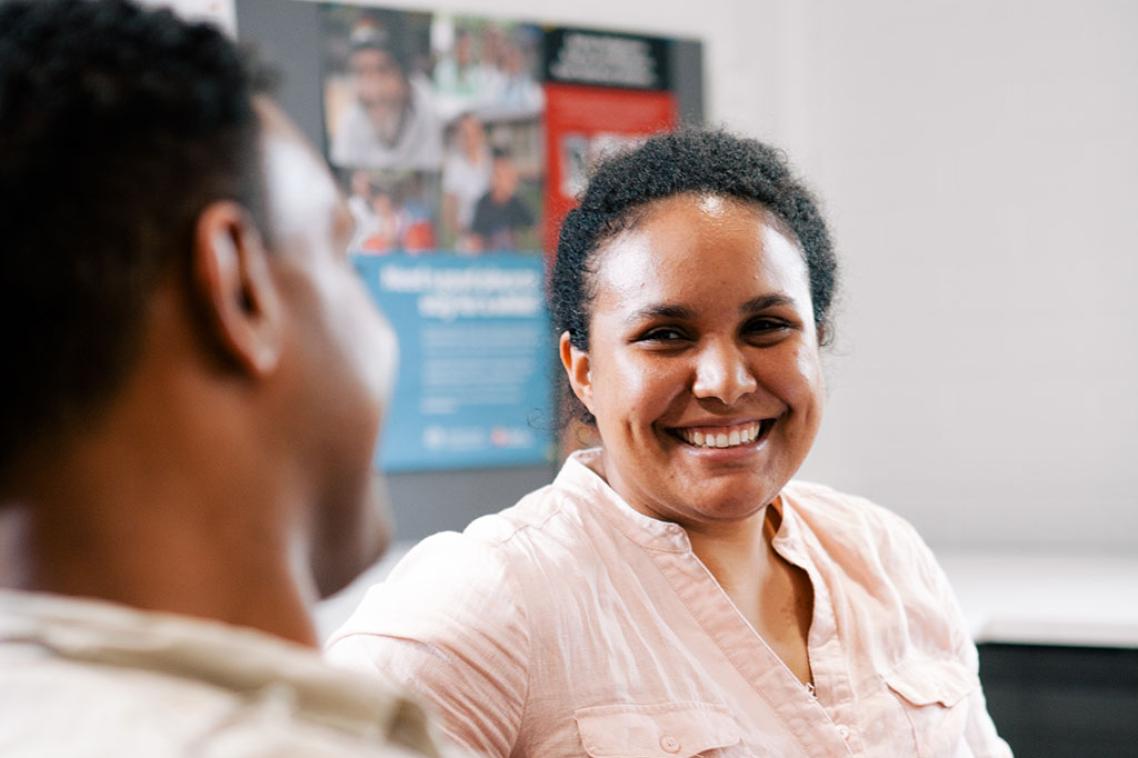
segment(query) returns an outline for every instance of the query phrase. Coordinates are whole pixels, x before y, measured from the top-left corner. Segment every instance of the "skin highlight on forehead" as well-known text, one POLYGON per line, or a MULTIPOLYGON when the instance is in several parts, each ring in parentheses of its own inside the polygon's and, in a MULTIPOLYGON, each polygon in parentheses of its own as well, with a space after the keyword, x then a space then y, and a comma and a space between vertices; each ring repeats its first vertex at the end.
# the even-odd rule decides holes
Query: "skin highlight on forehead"
POLYGON ((725 200, 720 196, 713 193, 706 193, 699 196, 698 206, 701 211, 709 216, 716 217, 722 217, 725 212, 725 200))

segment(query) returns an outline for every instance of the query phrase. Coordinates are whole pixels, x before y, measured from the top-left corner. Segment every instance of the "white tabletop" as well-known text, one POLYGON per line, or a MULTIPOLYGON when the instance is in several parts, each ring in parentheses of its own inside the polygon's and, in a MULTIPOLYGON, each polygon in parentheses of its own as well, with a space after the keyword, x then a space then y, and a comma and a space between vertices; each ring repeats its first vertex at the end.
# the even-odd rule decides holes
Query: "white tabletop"
MULTIPOLYGON (((934 550, 952 583, 976 641, 1079 646, 1138 647, 1138 556, 1085 552, 1026 553, 1019 551, 942 549, 934 550)), ((320 639, 326 639, 351 613, 371 585, 381 581, 412 545, 408 543, 395 543, 382 561, 360 576, 351 586, 318 606, 316 615, 320 639)))
POLYGON ((1116 647, 1138 647, 1138 557, 1119 554, 1064 551, 1032 553, 1009 550, 936 550, 937 557, 948 575, 977 642, 1116 647))

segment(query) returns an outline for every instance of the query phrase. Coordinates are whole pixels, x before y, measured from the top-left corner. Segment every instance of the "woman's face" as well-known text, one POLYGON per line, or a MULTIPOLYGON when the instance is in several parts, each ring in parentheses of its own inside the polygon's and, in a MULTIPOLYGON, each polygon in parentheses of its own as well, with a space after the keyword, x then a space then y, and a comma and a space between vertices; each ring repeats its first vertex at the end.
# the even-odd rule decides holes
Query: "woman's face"
POLYGON ((757 206, 712 195, 682 195, 655 202, 640 223, 597 250, 588 353, 572 348, 564 334, 560 352, 574 390, 596 418, 604 452, 605 475, 611 486, 639 511, 695 529, 747 518, 772 501, 802 463, 814 441, 821 418, 823 389, 807 268, 801 252, 770 214, 757 206))

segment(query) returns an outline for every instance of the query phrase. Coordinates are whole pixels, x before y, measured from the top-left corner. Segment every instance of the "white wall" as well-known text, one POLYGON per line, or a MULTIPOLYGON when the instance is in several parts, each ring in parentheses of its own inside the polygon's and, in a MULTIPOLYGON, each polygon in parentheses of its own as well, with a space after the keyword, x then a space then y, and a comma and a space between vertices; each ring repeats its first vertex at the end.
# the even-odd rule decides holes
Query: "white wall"
POLYGON ((846 268, 845 306, 839 321, 840 345, 832 364, 832 399, 826 430, 806 473, 869 496, 909 516, 932 542, 1138 546, 1138 204, 1138 4, 1126 2, 874 2, 814 2, 802 11, 793 29, 805 53, 792 78, 796 159, 825 197, 846 268))
MULTIPOLYGON (((773 0, 632 1, 592 0, 450 0, 447 10, 698 37, 705 43, 709 119, 781 144, 823 198, 846 270, 837 341, 830 363, 831 399, 825 430, 803 475, 869 496, 911 518, 933 544, 997 544, 1138 547, 1138 298, 1138 74, 1138 4, 1122 0, 1045 1, 773 0)), ((230 0, 180 0, 182 6, 232 19, 230 0)), ((436 10, 442 3, 414 0, 387 4, 436 10)))

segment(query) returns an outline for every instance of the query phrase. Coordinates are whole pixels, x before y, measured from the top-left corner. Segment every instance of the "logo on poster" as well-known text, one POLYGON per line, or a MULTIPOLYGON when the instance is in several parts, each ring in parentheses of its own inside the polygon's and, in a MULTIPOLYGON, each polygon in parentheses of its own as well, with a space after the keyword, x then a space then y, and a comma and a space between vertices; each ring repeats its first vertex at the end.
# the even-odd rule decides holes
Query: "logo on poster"
POLYGON ((559 79, 570 81, 575 80, 610 86, 651 88, 656 86, 658 75, 650 43, 641 39, 571 32, 565 35, 557 58, 550 66, 551 73, 559 79))

